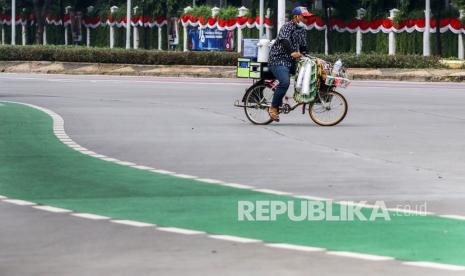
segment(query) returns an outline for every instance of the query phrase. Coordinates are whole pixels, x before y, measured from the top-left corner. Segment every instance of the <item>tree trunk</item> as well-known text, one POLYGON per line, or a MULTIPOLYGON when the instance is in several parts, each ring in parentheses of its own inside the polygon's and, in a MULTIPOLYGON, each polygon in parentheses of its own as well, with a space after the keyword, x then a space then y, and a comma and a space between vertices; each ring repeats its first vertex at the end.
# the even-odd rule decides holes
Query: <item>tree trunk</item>
POLYGON ((435 21, 436 35, 436 55, 441 56, 442 56, 442 47, 441 38, 440 27, 441 13, 442 5, 438 5, 438 8, 436 12, 437 15, 435 16, 436 22, 435 21))
POLYGON ((43 44, 43 35, 45 20, 46 15, 52 1, 53 0, 42 0, 44 1, 37 0, 33 0, 34 12, 36 23, 36 31, 35 38, 36 44, 43 44))

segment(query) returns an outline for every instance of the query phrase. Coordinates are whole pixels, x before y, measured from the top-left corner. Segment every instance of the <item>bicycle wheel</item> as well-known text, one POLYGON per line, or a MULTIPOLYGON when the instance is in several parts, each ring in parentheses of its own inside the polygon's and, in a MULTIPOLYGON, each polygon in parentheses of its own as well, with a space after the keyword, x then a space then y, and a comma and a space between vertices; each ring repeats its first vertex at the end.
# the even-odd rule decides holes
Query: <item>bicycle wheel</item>
POLYGON ((265 125, 269 124, 273 121, 269 115, 268 110, 271 105, 272 99, 275 92, 263 84, 259 84, 251 87, 246 93, 244 100, 244 110, 246 115, 250 122, 257 125, 265 125))
POLYGON ((321 126, 332 126, 336 125, 342 121, 345 117, 347 113, 348 109, 348 105, 346 99, 339 93, 335 91, 329 91, 331 92, 326 92, 319 95, 320 98, 309 106, 309 114, 311 119, 317 124, 321 126))

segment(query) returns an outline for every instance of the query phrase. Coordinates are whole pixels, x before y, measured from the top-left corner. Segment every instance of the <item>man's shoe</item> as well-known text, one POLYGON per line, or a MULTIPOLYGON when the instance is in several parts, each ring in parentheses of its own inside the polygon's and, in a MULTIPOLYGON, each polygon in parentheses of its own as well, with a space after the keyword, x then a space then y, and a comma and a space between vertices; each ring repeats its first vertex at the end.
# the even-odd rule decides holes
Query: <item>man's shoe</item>
POLYGON ((268 112, 270 116, 273 121, 279 122, 279 109, 275 107, 270 107, 268 111, 268 112))

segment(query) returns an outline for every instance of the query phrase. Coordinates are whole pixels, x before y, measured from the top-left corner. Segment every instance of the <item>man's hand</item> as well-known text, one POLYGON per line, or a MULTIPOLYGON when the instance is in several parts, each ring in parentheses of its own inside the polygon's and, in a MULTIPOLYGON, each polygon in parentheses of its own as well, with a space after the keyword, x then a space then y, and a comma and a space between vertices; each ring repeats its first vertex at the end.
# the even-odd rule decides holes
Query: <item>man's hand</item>
POLYGON ((292 53, 291 54, 292 58, 297 59, 301 57, 302 56, 300 52, 294 52, 292 53))

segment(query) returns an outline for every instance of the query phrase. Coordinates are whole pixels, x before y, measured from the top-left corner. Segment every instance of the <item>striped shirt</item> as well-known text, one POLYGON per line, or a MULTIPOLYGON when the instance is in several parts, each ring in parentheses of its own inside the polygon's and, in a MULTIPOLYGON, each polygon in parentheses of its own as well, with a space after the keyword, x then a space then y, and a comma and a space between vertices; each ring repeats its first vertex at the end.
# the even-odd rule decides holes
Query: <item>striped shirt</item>
POLYGON ((295 65, 295 61, 290 55, 290 53, 306 49, 307 45, 306 38, 306 31, 304 28, 300 28, 294 21, 290 21, 285 23, 280 30, 276 41, 272 47, 270 52, 269 65, 274 66, 280 65, 282 66, 291 67, 295 65), (282 40, 286 40, 290 46, 290 50, 284 45, 287 43, 282 40))

